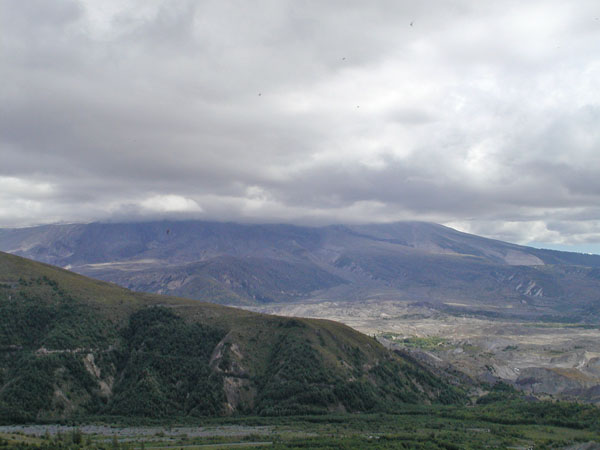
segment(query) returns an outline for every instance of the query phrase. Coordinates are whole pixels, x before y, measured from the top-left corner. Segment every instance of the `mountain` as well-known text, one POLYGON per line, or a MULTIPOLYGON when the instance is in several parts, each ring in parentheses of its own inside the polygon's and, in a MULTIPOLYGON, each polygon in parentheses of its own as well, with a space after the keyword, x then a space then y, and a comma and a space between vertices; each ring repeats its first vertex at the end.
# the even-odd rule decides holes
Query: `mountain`
POLYGON ((198 301, 134 292, 48 265, 0 252, 0 422, 18 422, 98 415, 153 417, 212 416, 232 414, 296 414, 335 411, 367 411, 399 408, 404 403, 451 403, 465 400, 461 392, 411 359, 389 352, 374 339, 336 322, 271 316, 198 301))
POLYGON ((324 227, 304 227, 288 225, 256 225, 194 221, 139 223, 102 223, 42 226, 29 228, 0 230, 0 250, 68 268, 79 273, 119 284, 132 290, 175 295, 225 304, 252 305, 308 299, 333 300, 398 299, 429 303, 448 310, 466 309, 482 314, 530 319, 544 318, 577 321, 600 321, 600 256, 538 249, 498 241, 464 233, 440 225, 418 222, 366 225, 340 225, 324 227))

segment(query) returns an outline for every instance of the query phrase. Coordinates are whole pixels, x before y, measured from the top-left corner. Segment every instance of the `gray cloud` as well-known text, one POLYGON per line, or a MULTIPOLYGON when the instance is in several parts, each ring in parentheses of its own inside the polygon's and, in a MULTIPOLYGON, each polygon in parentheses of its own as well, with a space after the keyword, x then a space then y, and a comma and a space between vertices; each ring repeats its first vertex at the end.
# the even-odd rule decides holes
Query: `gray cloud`
POLYGON ((384 1, 262 1, 253 3, 229 1, 18 1, 3 0, 0 111, 0 226, 18 226, 59 221, 119 220, 170 217, 313 223, 360 222, 420 219, 442 222, 476 233, 517 242, 588 243, 600 242, 600 46, 600 11, 595 1, 478 2, 469 0, 412 2, 384 1))

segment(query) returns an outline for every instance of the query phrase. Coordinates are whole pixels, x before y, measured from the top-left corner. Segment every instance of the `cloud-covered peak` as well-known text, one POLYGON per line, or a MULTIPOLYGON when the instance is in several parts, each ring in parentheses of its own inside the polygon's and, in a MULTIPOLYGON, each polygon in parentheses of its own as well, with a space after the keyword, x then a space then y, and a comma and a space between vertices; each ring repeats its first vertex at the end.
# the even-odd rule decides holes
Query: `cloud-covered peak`
POLYGON ((322 2, 266 1, 243 4, 226 1, 142 1, 47 1, 12 2, 0 19, 3 45, 0 66, 4 86, 0 93, 0 226, 15 226, 58 221, 84 221, 167 215, 223 220, 299 222, 306 223, 364 222, 418 219, 457 224, 468 231, 518 242, 580 243, 600 241, 600 152, 600 23, 597 2, 535 1, 531 2, 429 1, 322 2))

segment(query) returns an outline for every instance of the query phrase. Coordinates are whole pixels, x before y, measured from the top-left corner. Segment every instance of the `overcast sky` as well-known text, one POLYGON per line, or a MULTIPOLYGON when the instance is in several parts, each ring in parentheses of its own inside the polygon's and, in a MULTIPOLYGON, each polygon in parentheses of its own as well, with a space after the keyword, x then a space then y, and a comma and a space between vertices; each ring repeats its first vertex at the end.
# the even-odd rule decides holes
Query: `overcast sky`
POLYGON ((576 246, 578 250, 600 252, 600 4, 599 0, 461 1, 306 1, 296 0, 248 1, 107 1, 0 0, 0 227, 60 222, 176 218, 315 224, 409 220, 430 220, 482 235, 520 243, 576 246))

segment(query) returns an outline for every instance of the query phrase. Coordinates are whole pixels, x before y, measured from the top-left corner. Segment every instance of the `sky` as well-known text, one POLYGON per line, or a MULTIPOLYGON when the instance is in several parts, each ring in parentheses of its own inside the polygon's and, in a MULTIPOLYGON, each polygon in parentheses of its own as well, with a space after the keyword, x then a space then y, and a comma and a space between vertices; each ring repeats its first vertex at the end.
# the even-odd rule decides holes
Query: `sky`
POLYGON ((596 0, 481 1, 477 0, 372 1, 232 0, 201 1, 103 0, 0 0, 0 227, 17 227, 48 223, 172 219, 198 219, 249 222, 276 222, 314 225, 419 220, 432 221, 488 237, 537 246, 600 253, 600 3, 596 0))

